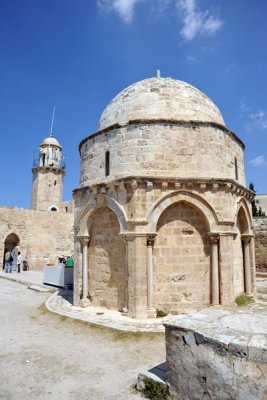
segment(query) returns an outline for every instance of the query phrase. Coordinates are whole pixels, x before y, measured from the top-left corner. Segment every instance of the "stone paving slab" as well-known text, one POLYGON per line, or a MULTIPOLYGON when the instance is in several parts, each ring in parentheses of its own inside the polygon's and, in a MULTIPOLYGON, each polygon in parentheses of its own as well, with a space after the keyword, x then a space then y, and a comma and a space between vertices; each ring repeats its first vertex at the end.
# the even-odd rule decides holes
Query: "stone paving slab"
POLYGON ((3 270, 4 271, 0 271, 0 278, 6 279, 12 281, 23 284, 28 286, 35 285, 41 288, 45 288, 46 289, 50 292, 54 292, 58 290, 58 288, 53 287, 43 284, 43 272, 41 271, 21 271, 21 273, 16 273, 18 272, 14 271, 11 273, 7 273, 3 270))
POLYGON ((40 292, 50 292, 50 288, 47 288, 36 285, 31 285, 27 287, 29 288, 28 289, 34 290, 40 292))

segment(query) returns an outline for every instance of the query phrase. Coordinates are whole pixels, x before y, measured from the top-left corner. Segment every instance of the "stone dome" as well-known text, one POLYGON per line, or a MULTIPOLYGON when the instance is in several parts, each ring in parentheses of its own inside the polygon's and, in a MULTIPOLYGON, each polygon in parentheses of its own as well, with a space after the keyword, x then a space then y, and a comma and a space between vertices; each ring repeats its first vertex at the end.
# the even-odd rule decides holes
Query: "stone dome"
POLYGON ((209 97, 188 83, 170 78, 160 78, 156 77, 143 80, 133 84, 121 91, 108 105, 103 112, 100 119, 98 127, 99 130, 104 129, 114 124, 125 125, 132 120, 149 120, 154 119, 163 120, 192 121, 211 122, 225 125, 223 118, 219 110, 209 97))
POLYGON ((53 137, 49 137, 44 139, 40 146, 48 146, 46 145, 51 146, 51 145, 54 146, 58 146, 56 147, 62 148, 58 141, 58 140, 53 137))

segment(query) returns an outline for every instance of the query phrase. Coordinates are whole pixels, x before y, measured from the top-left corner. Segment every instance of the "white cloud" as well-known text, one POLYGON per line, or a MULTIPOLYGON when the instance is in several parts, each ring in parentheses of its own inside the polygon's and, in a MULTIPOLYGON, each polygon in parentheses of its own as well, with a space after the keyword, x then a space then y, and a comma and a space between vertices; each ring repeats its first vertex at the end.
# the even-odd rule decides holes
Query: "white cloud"
POLYGON ((97 3, 100 10, 105 12, 109 12, 112 10, 118 13, 119 15, 124 21, 125 22, 129 24, 132 22, 134 14, 134 9, 137 3, 143 0, 98 0, 97 3))
POLYGON ((246 128, 249 130, 266 130, 267 128, 267 111, 262 109, 254 110, 243 100, 241 100, 240 103, 239 108, 239 112, 240 110, 242 116, 246 119, 246 128))
POLYGON ((266 111, 260 110, 259 110, 255 112, 251 112, 250 115, 251 120, 261 129, 263 130, 267 129, 267 115, 266 111))
POLYGON ((267 163, 263 155, 261 155, 259 156, 254 159, 249 161, 249 164, 251 164, 256 167, 263 166, 267 166, 267 163))
POLYGON ((167 9, 173 2, 173 0, 158 0, 156 6, 157 7, 157 11, 161 13, 162 12, 166 10, 164 9, 167 9))
POLYGON ((224 68, 224 71, 228 74, 230 74, 238 68, 238 64, 234 62, 232 63, 231 63, 224 68))
POLYGON ((211 14, 209 10, 200 10, 198 6, 198 0, 97 0, 97 5, 102 12, 109 12, 114 11, 120 16, 123 21, 129 24, 133 21, 135 8, 138 3, 143 2, 150 3, 150 10, 156 14, 161 17, 166 9, 170 7, 176 7, 178 9, 183 25, 182 30, 179 32, 185 41, 192 41, 196 36, 203 35, 210 36, 217 32, 221 27, 223 23, 221 19, 211 14))
POLYGON ((187 55, 187 57, 186 57, 188 61, 193 62, 191 63, 195 63, 197 61, 196 57, 195 57, 191 55, 187 55))
POLYGON ((197 6, 197 0, 176 0, 176 5, 182 16, 183 22, 183 27, 180 33, 185 41, 189 41, 193 40, 196 36, 201 35, 206 35, 210 36, 217 32, 221 27, 223 23, 218 17, 211 15, 209 10, 200 11, 197 6))

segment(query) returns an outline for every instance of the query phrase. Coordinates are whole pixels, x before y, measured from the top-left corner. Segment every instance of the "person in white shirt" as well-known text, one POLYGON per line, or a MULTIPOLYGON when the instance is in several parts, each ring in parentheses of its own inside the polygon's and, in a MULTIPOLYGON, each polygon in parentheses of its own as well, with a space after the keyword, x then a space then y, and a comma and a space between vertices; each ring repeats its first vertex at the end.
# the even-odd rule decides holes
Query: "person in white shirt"
POLYGON ((19 250, 17 258, 17 272, 20 273, 21 259, 21 253, 19 250))

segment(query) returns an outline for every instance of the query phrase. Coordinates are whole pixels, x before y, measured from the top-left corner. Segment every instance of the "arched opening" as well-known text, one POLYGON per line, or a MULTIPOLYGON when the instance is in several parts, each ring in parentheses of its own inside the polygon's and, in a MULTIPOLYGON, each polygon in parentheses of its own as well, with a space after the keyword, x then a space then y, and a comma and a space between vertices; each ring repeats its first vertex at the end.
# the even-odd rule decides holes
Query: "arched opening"
POLYGON ((13 265, 16 265, 16 260, 18 247, 20 243, 20 239, 19 238, 16 234, 12 233, 6 237, 4 244, 3 266, 3 270, 4 269, 5 261, 5 253, 8 251, 12 253, 13 259, 13 265))
POLYGON ((236 226, 236 232, 237 234, 234 240, 234 258, 233 271, 234 291, 234 295, 236 296, 242 293, 244 293, 245 289, 244 278, 244 244, 242 240, 242 235, 247 234, 248 232, 248 223, 244 209, 241 206, 237 215, 236 226))
POLYGON ((55 206, 51 206, 50 208, 50 212, 51 211, 57 212, 58 210, 59 209, 55 206))
POLYGON ((89 292, 92 297, 93 305, 100 306, 121 311, 126 305, 126 291, 127 285, 125 264, 126 262, 126 254, 125 243, 119 235, 120 229, 118 220, 115 214, 110 208, 104 206, 97 209, 91 216, 90 227, 89 231, 90 239, 88 255, 89 275, 89 292))
POLYGON ((154 279, 155 307, 163 310, 169 313, 178 313, 186 311, 193 311, 210 305, 211 297, 211 279, 210 256, 210 246, 208 238, 208 228, 205 216, 198 208, 185 201, 181 201, 171 205, 162 212, 157 224, 157 235, 154 246, 153 253, 154 279))

